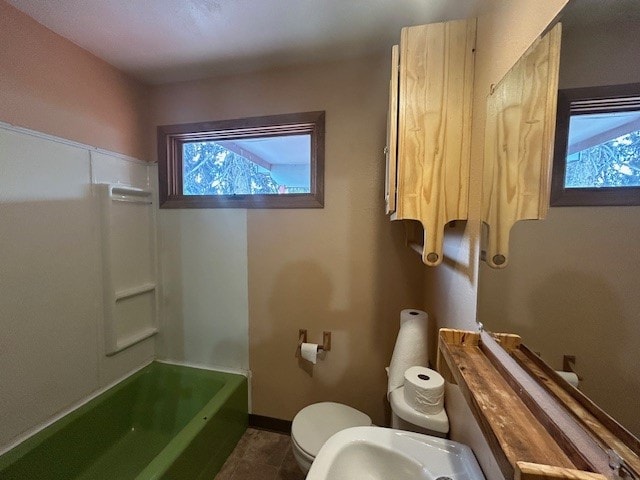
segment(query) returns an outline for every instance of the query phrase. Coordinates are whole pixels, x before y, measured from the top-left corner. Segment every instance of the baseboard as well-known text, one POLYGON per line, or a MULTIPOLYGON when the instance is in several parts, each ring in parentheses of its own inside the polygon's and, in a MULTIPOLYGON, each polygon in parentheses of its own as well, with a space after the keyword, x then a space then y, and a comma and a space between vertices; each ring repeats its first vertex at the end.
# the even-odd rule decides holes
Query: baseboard
POLYGON ((249 427, 286 434, 290 436, 292 422, 287 420, 278 419, 276 418, 253 414, 249 414, 249 427))

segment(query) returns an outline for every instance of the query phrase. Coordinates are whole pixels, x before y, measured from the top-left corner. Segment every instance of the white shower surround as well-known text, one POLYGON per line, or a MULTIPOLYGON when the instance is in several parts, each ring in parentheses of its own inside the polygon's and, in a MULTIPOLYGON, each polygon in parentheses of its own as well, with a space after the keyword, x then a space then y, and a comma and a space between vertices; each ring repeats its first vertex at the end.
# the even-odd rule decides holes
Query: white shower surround
POLYGON ((157 170, 155 165, 112 152, 0 122, 0 279, 0 386, 0 409, 3 413, 3 426, 0 430, 0 450, 22 440, 39 429, 58 414, 156 358, 246 372, 248 368, 248 316, 246 238, 246 213, 164 211, 159 215, 168 237, 159 239, 165 281, 160 284, 160 334, 158 340, 149 338, 111 357, 105 356, 102 299, 102 277, 98 207, 92 193, 92 184, 117 183, 157 191, 157 170), (178 283, 187 294, 176 296, 178 283))

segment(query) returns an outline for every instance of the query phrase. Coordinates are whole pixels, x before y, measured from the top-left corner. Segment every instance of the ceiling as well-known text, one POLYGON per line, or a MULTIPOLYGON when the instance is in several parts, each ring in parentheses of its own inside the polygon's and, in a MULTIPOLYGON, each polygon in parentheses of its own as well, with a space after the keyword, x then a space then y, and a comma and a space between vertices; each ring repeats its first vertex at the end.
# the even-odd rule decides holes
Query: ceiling
POLYGON ((405 26, 476 16, 502 0, 6 0, 11 4, 43 25, 124 71, 147 83, 156 84, 187 80, 223 74, 261 69, 282 65, 348 58, 385 51, 399 41, 400 29, 405 26))

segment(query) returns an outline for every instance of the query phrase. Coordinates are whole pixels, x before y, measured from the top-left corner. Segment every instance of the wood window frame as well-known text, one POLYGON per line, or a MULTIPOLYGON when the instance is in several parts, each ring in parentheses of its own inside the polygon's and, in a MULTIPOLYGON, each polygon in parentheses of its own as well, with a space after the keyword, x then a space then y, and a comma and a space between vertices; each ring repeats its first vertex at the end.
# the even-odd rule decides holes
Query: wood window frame
POLYGON ((559 90, 558 97, 555 144, 552 176, 550 205, 554 207, 559 206, 629 206, 640 205, 640 187, 569 188, 565 188, 566 154, 568 146, 569 124, 572 113, 618 112, 640 110, 640 83, 567 89, 559 90))
POLYGON ((325 111, 320 111, 307 112, 183 124, 157 126, 159 191, 160 208, 324 208, 324 165, 325 111), (311 138, 310 179, 310 193, 238 195, 183 195, 183 173, 182 145, 186 142, 229 140, 257 137, 268 137, 285 136, 295 134, 309 134, 311 138))

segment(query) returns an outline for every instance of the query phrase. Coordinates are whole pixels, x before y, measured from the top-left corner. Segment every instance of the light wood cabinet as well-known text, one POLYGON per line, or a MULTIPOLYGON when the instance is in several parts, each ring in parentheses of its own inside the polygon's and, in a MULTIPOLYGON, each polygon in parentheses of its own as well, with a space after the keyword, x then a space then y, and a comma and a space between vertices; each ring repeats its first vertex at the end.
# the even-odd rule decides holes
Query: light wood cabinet
POLYGON ((440 264, 443 257, 444 226, 451 221, 467 218, 475 43, 476 33, 476 19, 470 19, 403 28, 400 45, 393 48, 390 86, 387 149, 386 210, 393 220, 417 220, 424 228, 422 255, 423 263, 432 266, 440 264))
POLYGON ((486 247, 486 263, 493 268, 502 268, 507 265, 509 254, 509 233, 516 221, 545 218, 549 208, 551 170, 555 135, 561 30, 562 25, 558 24, 545 35, 537 40, 518 61, 493 90, 487 101, 487 109, 485 135, 482 219, 488 228, 486 247))

